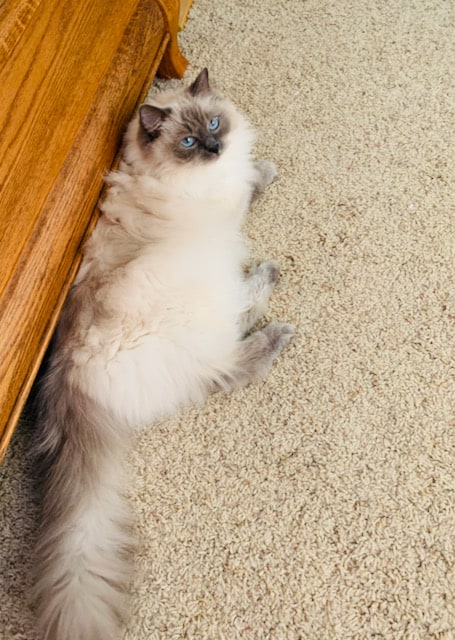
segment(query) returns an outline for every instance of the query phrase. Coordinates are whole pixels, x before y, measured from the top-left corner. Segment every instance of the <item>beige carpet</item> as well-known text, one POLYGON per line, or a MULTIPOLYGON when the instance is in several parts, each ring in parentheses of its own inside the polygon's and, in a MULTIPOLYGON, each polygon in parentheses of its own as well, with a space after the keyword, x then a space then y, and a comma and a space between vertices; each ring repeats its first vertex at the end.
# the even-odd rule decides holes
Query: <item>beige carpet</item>
MULTIPOLYGON (((132 458, 134 482, 130 495, 137 515, 138 550, 132 619, 124 640, 236 640, 455 639, 455 134, 455 2, 448 0, 196 0, 180 44, 191 63, 188 78, 207 64, 218 87, 242 106, 258 129, 258 154, 276 160, 282 177, 253 208, 247 229, 255 257, 273 257, 283 272, 269 317, 297 324, 298 336, 265 383, 227 397, 213 396, 206 407, 157 425, 141 435, 132 458)), ((36 640, 26 600, 34 510, 24 450, 25 431, 19 431, 1 473, 0 638, 36 640)))

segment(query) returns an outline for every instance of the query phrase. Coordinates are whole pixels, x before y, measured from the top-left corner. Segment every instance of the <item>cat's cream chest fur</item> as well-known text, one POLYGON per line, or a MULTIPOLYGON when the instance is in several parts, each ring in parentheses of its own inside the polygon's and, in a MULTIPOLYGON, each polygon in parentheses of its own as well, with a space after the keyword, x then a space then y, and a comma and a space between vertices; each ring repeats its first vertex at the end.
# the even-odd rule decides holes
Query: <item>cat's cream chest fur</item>
MULTIPOLYGON (((246 306, 241 265, 246 256, 245 241, 239 232, 238 221, 230 212, 228 193, 223 201, 218 193, 219 202, 188 198, 158 204, 166 221, 157 231, 155 218, 151 218, 149 232, 158 236, 155 242, 136 245, 135 259, 123 264, 122 240, 130 242, 129 234, 122 236, 120 226, 129 222, 128 206, 117 214, 109 209, 109 199, 104 205, 106 216, 102 218, 87 248, 86 256, 75 297, 87 295, 90 289, 97 302, 98 314, 96 318, 80 316, 81 323, 72 354, 73 367, 70 374, 73 381, 101 405, 109 397, 109 405, 122 415, 124 406, 137 422, 151 421, 189 402, 201 402, 205 396, 201 385, 185 383, 186 378, 205 380, 216 376, 230 358, 240 337, 237 320, 246 306), (112 234, 117 236, 116 255, 112 255, 112 234), (182 377, 182 385, 175 385, 176 370, 182 377), (108 218, 116 216, 117 223, 113 225, 108 218), (88 279, 83 276, 88 269, 91 274, 88 279), (118 256, 119 265, 111 270, 118 256)), ((147 215, 143 213, 142 232, 146 235, 147 215)), ((131 214, 132 221, 137 219, 137 210, 131 214)))

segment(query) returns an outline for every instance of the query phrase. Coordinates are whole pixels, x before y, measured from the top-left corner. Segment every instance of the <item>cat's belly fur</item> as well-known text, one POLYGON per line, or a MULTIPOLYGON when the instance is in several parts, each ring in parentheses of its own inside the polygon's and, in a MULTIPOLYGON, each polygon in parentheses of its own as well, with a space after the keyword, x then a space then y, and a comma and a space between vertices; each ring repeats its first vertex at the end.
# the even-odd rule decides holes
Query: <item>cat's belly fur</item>
POLYGON ((71 363, 68 370, 71 383, 123 420, 131 424, 149 422, 174 412, 186 404, 203 402, 211 382, 231 370, 239 337, 238 317, 246 305, 241 278, 221 274, 219 263, 212 274, 204 274, 204 278, 188 269, 187 277, 180 282, 158 279, 146 270, 131 271, 120 281, 97 290, 97 297, 104 296, 104 315, 85 326, 81 326, 71 354, 71 363))

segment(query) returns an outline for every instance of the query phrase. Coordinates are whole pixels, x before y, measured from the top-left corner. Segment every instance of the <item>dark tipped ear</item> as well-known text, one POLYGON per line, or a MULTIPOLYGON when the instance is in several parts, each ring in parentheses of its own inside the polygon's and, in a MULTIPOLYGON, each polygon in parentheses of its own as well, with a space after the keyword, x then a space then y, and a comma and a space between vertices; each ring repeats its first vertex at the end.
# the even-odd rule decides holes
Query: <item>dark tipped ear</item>
POLYGON ((139 110, 139 118, 142 129, 150 139, 155 139, 159 134, 162 123, 170 113, 170 109, 162 109, 158 107, 146 104, 143 104, 139 110))
POLYGON ((208 69, 204 67, 192 84, 188 88, 189 93, 194 96, 200 94, 206 93, 210 90, 208 74, 208 69))

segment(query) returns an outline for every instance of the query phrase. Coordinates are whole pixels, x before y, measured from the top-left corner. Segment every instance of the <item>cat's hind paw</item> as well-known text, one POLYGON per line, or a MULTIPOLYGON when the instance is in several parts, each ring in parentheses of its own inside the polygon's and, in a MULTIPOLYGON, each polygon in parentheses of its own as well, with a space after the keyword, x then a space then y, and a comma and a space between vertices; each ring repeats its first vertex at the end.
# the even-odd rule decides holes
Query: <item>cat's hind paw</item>
POLYGON ((285 348, 286 348, 295 335, 295 326, 288 323, 278 323, 274 322, 266 326, 262 331, 267 336, 269 343, 270 355, 274 358, 285 348))

